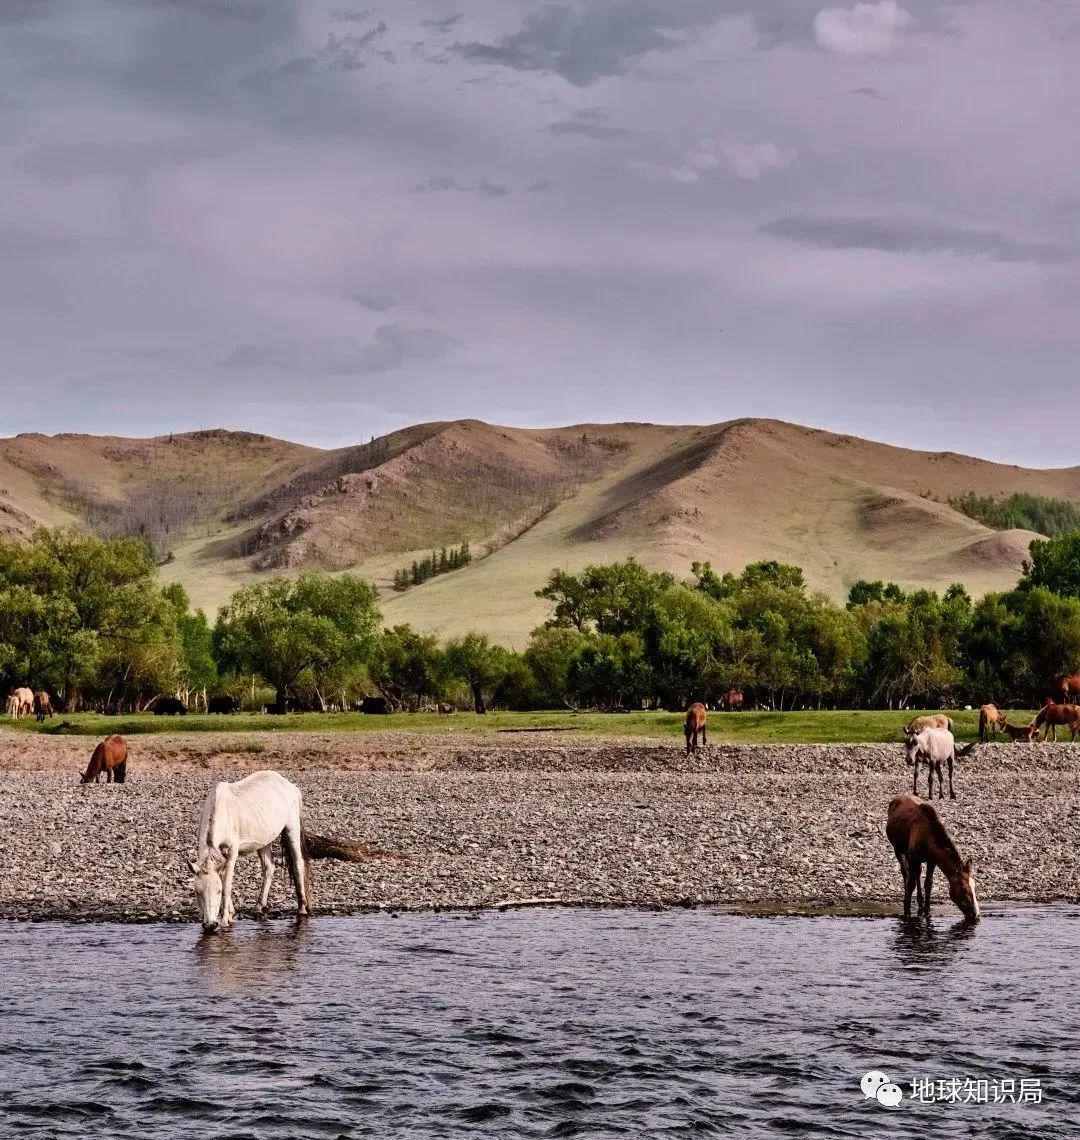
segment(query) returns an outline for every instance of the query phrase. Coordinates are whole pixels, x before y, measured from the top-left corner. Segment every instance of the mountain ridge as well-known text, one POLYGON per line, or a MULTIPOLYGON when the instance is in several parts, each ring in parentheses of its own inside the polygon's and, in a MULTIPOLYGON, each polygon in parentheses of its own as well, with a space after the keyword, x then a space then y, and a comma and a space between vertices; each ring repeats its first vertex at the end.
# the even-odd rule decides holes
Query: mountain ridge
POLYGON ((1080 501, 1080 468, 1028 469, 959 454, 918 451, 776 420, 741 418, 710 425, 588 424, 520 429, 469 419, 424 422, 345 448, 318 448, 252 432, 218 428, 146 438, 31 433, 0 439, 0 534, 25 539, 36 526, 74 525, 104 533, 144 533, 169 560, 162 575, 182 582, 196 603, 212 610, 240 585, 268 574, 312 568, 357 571, 379 584, 387 621, 410 621, 444 635, 478 627, 507 643, 520 642, 547 611, 534 594, 551 570, 635 555, 649 565, 685 574, 696 559, 730 570, 762 557, 801 564, 811 585, 839 597, 856 577, 890 578, 905 585, 939 587, 958 579, 976 594, 1013 584, 1034 532, 991 530, 948 505, 965 492, 1003 496, 1017 491, 1080 501), (474 564, 399 594, 388 589, 396 570, 437 547, 470 541, 474 564))

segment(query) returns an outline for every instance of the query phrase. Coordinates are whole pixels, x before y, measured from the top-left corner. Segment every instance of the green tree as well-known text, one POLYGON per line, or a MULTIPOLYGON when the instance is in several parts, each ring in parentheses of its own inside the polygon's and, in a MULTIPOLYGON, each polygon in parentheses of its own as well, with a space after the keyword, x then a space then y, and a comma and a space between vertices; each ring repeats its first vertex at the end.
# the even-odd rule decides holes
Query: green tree
POLYGON ((452 640, 447 644, 445 652, 448 672, 468 685, 473 698, 475 713, 482 714, 487 712, 487 701, 503 680, 509 667, 510 653, 502 647, 492 644, 486 636, 478 633, 469 633, 463 637, 452 640))
POLYGON ((1019 589, 1029 589, 1041 587, 1063 596, 1080 597, 1080 531, 1074 531, 1054 538, 1033 541, 1029 546, 1030 558, 1024 564, 1019 589))
POLYGON ((284 711, 288 698, 301 683, 313 685, 320 697, 332 686, 336 688, 368 661, 374 649, 379 618, 374 588, 350 574, 336 577, 309 572, 294 580, 276 578, 239 589, 219 614, 215 637, 219 667, 258 674, 275 690, 277 709, 284 711))
POLYGON ((369 677, 393 706, 417 709, 425 697, 432 699, 439 697, 445 671, 445 659, 435 636, 417 633, 407 623, 383 630, 379 636, 368 669, 369 677))

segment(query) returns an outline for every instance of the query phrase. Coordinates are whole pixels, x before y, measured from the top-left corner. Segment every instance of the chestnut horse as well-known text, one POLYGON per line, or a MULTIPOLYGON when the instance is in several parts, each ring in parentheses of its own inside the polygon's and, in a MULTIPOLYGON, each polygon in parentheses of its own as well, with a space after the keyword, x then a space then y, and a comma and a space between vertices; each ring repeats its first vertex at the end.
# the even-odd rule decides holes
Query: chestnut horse
POLYGON ((985 742, 1003 728, 1006 718, 1005 714, 1001 713, 994 704, 985 704, 980 707, 979 718, 979 740, 985 742))
POLYGON ((99 782, 99 777, 104 773, 108 782, 124 783, 126 778, 126 767, 128 756, 127 744, 123 737, 118 735, 111 735, 96 746, 86 771, 81 778, 81 783, 99 782))
POLYGON ((44 722, 47 717, 53 715, 53 709, 50 696, 47 691, 42 690, 35 693, 34 698, 34 708, 36 719, 40 722, 44 722))
POLYGON ((1002 717, 1001 728, 1013 742, 1031 742, 1035 740, 1038 734, 1038 726, 1034 721, 1022 726, 1015 726, 1008 723, 1007 717, 1002 717))
POLYGON ((953 732, 953 721, 945 714, 926 714, 912 719, 904 728, 904 733, 909 736, 923 731, 928 728, 940 729, 953 732))
POLYGON ((1056 730, 1059 725, 1070 728, 1071 740, 1075 740, 1077 733, 1080 729, 1080 706, 1073 704, 1056 704, 1048 697, 1034 720, 1035 725, 1044 729, 1043 740, 1051 736, 1056 741, 1056 730))
POLYGON ((686 740, 686 756, 697 751, 699 735, 702 745, 707 745, 706 730, 706 706, 699 701, 691 704, 687 710, 684 727, 684 733, 686 740))
POLYGON ((918 914, 930 915, 933 872, 939 866, 948 879, 950 897, 968 921, 978 921, 980 910, 975 890, 972 861, 962 859, 933 806, 913 795, 902 794, 889 801, 886 833, 898 860, 904 883, 904 916, 910 918, 912 893, 918 892, 918 914), (926 868, 924 885, 919 876, 924 864, 926 868))
POLYGON ((1054 679, 1052 687, 1054 693, 1062 698, 1063 703, 1068 703, 1070 696, 1080 697, 1080 674, 1058 676, 1054 679))
POLYGON ((744 706, 744 696, 743 691, 733 688, 725 692, 720 699, 720 704, 723 709, 730 712, 742 709, 744 706))

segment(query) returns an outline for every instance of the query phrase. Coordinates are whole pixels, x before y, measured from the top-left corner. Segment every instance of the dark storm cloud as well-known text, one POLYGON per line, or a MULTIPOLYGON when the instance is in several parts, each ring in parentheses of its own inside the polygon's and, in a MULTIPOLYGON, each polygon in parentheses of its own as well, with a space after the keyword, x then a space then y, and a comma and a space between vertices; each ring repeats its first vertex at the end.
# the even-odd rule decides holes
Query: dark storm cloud
POLYGON ((776 220, 761 227, 762 232, 820 248, 843 250, 863 249, 894 253, 951 253, 986 257, 1005 262, 1032 262, 1054 265, 1075 258, 1075 251, 1055 245, 1017 241, 999 233, 897 219, 829 218, 792 217, 776 220))

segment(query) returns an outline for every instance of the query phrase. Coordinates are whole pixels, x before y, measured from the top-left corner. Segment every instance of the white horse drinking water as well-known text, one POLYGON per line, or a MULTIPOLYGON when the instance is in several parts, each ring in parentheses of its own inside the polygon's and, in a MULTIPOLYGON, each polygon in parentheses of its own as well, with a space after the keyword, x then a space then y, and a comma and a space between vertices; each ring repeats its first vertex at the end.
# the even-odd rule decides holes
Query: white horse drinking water
POLYGON ((263 867, 263 880, 257 913, 264 913, 274 873, 273 842, 280 840, 297 896, 297 912, 300 917, 309 913, 309 859, 330 858, 355 862, 374 856, 389 856, 389 852, 368 848, 363 844, 313 835, 305 831, 301 820, 302 799, 300 789, 275 771, 258 771, 234 783, 220 782, 210 789, 203 806, 197 840, 198 856, 191 864, 203 927, 208 932, 232 925, 235 915, 232 894, 235 865, 240 856, 257 852, 263 867))

